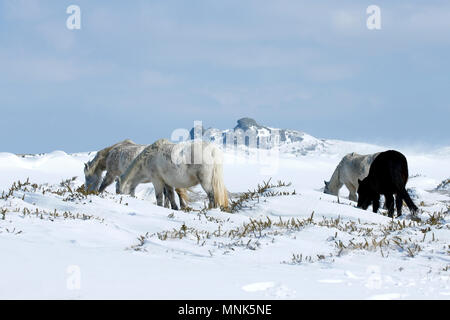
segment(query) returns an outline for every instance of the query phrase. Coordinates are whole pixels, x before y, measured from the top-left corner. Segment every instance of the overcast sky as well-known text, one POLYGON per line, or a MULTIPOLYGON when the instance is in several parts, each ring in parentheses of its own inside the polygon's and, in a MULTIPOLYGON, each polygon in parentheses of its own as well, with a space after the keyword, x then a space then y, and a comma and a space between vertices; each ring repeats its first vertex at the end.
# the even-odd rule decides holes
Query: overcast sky
POLYGON ((399 1, 201 0, 141 0, 126 1, 86 0, 73 1, 53 0, 0 0, 0 151, 32 153, 62 150, 69 152, 96 150, 126 138, 142 143, 152 143, 156 138, 169 137, 174 128, 192 128, 194 120, 202 120, 206 127, 232 128, 238 118, 248 116, 267 126, 302 130, 318 137, 389 144, 442 146, 450 144, 450 1, 399 1), (73 3, 81 7, 81 30, 66 29, 67 7, 73 3), (373 3, 381 8, 381 30, 368 30, 366 8, 373 3))

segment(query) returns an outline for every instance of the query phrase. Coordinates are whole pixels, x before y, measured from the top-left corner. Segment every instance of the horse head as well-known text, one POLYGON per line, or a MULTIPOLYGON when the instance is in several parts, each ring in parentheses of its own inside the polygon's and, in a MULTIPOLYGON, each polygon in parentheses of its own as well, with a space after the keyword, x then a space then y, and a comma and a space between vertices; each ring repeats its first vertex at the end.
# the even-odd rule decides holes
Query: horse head
POLYGON ((121 181, 120 177, 118 177, 115 179, 116 185, 116 194, 121 194, 121 181))
POLYGON ((85 163, 84 165, 85 183, 85 190, 89 192, 92 191, 98 191, 99 186, 102 179, 101 173, 99 174, 93 170, 89 163, 85 163))
POLYGON ((365 210, 372 204, 373 194, 373 193, 370 188, 369 183, 367 178, 363 180, 358 179, 358 185, 359 183, 358 190, 357 189, 358 196, 357 207, 362 209, 365 210))
POLYGON ((117 194, 134 195, 134 192, 132 192, 130 183, 129 182, 126 178, 123 177, 123 174, 122 176, 118 176, 115 181, 116 181, 116 192, 117 194))
POLYGON ((324 180, 324 185, 325 185, 324 189, 324 193, 329 194, 331 194, 331 191, 329 189, 329 182, 325 181, 324 180))

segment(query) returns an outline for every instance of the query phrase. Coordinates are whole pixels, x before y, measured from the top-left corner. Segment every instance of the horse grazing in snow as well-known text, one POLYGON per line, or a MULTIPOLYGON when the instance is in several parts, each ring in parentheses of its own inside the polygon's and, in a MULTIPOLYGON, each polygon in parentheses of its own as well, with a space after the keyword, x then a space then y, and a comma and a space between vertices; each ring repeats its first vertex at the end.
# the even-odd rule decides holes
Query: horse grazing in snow
POLYGON ((408 168, 407 161, 404 155, 399 152, 393 150, 389 150, 378 155, 371 165, 368 176, 364 180, 359 180, 358 195, 358 207, 366 210, 371 203, 373 207, 373 212, 377 212, 379 208, 380 193, 385 196, 389 217, 393 217, 394 209, 394 194, 396 195, 395 200, 397 211, 397 215, 401 217, 403 201, 404 200, 412 213, 415 214, 418 209, 411 199, 405 188, 408 178, 408 168))
POLYGON ((324 181, 325 184, 324 193, 337 196, 342 186, 345 185, 349 191, 349 199, 353 201, 357 201, 358 179, 364 179, 368 175, 371 164, 380 153, 366 155, 362 155, 355 153, 351 153, 344 156, 336 168, 329 182, 324 181))
MULTIPOLYGON (((124 173, 133 160, 146 148, 146 145, 137 144, 132 141, 127 139, 114 145, 98 151, 95 157, 92 161, 85 163, 84 171, 85 175, 85 189, 88 191, 95 191, 102 192, 119 176, 124 173), (106 171, 106 176, 102 178, 103 171, 106 171)), ((180 200, 180 204, 183 208, 187 199, 188 201, 186 190, 181 189, 177 191, 180 200)), ((169 187, 164 191, 165 195, 172 191, 173 194, 173 188, 169 187)), ((154 144, 158 145, 169 141, 166 140, 159 140, 154 144)), ((165 206, 168 207, 169 203, 167 197, 166 197, 165 206)), ((147 183, 151 181, 143 181, 143 183, 147 183)))
POLYGON ((116 177, 123 173, 132 161, 146 146, 144 145, 137 144, 130 140, 125 140, 99 151, 98 151, 94 159, 87 163, 85 163, 84 171, 85 175, 85 187, 87 191, 94 191, 103 192, 109 185, 113 183, 116 177), (103 171, 106 171, 106 176, 102 178, 103 171))
MULTIPOLYGON (((188 188, 200 184, 208 196, 210 208, 219 206, 224 208, 228 207, 228 196, 223 179, 222 152, 213 144, 201 141, 188 141, 177 144, 169 143, 163 143, 157 146, 150 146, 144 149, 133 161, 124 173, 117 180, 117 192, 124 193, 134 194, 136 186, 144 181, 150 180, 154 185, 157 201, 157 205, 162 206, 164 187, 166 185, 177 188, 188 188)), ((168 194, 170 202, 174 203, 173 196, 170 192, 168 194)))

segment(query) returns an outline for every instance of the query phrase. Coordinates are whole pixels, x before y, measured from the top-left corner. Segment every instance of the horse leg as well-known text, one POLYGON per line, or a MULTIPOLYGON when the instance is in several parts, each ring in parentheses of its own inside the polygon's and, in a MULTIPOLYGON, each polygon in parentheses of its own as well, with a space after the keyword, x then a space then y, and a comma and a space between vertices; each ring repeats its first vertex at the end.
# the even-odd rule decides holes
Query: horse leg
MULTIPOLYGON (((166 197, 165 202, 170 202, 171 208, 174 210, 179 210, 175 200, 174 192, 173 187, 170 186, 166 184, 164 188, 166 197)), ((168 209, 168 206, 167 207, 168 209)))
POLYGON ((135 194, 136 186, 132 186, 130 189, 130 196, 135 197, 135 194))
POLYGON ((353 184, 348 183, 347 185, 346 183, 346 186, 350 193, 349 194, 349 200, 357 202, 357 198, 356 191, 357 193, 357 188, 354 187, 353 184))
POLYGON ((131 180, 129 191, 130 196, 135 197, 136 195, 135 196, 136 189, 139 184, 138 180, 133 180, 132 182, 131 180))
POLYGON ((394 199, 393 194, 385 194, 386 204, 388 211, 388 216, 392 218, 393 217, 394 209, 394 199))
POLYGON ((170 208, 169 194, 168 187, 169 186, 165 186, 164 189, 163 193, 164 195, 164 207, 166 208, 170 208))
POLYGON ((402 214, 403 199, 400 194, 396 194, 396 203, 397 215, 399 218, 402 214))
POLYGON ((373 199, 372 204, 372 208, 374 213, 377 213, 380 206, 380 196, 378 195, 373 199))
POLYGON ((210 209, 212 208, 216 208, 214 193, 215 192, 211 191, 207 193, 209 203, 209 207, 210 209))
POLYGON ((208 183, 204 181, 201 181, 201 185, 207 195, 209 203, 208 207, 209 209, 217 207, 215 205, 215 200, 213 188, 211 183, 208 183))
POLYGON ((180 208, 183 209, 187 208, 186 207, 186 204, 181 194, 178 189, 175 189, 176 192, 178 196, 180 204, 180 208))
POLYGON ((155 179, 153 182, 157 203, 157 205, 163 207, 164 189, 164 183, 160 180, 155 179))
POLYGON ((108 171, 104 179, 103 180, 99 189, 99 193, 102 193, 107 187, 113 183, 116 177, 116 176, 112 174, 108 171))

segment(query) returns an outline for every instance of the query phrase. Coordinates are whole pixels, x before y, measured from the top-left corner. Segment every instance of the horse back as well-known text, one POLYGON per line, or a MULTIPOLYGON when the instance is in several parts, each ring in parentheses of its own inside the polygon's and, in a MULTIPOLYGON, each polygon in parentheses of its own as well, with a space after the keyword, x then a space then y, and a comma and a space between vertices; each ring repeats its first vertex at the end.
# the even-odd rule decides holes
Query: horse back
POLYGON ((193 186, 199 183, 205 176, 211 176, 214 165, 208 162, 209 160, 205 157, 212 157, 214 162, 219 155, 214 145, 203 142, 194 142, 190 141, 184 143, 165 145, 161 146, 156 153, 153 154, 151 161, 148 166, 153 168, 153 174, 156 174, 169 185, 180 188, 184 188, 193 186))
POLYGON ((111 149, 107 156, 106 163, 107 171, 114 172, 119 175, 125 172, 127 168, 138 155, 142 152, 145 147, 146 146, 132 143, 127 143, 125 144, 117 145, 115 148, 111 149))
POLYGON ((390 150, 389 151, 383 152, 378 155, 372 163, 369 172, 369 178, 372 184, 380 193, 389 192, 397 193, 401 189, 405 187, 408 179, 408 167, 406 157, 398 151, 390 150))
POLYGON ((374 155, 362 155, 355 153, 350 153, 345 156, 341 161, 340 165, 338 166, 340 171, 340 175, 343 183, 345 183, 347 180, 353 183, 359 179, 363 179, 368 175, 373 156, 374 155))

